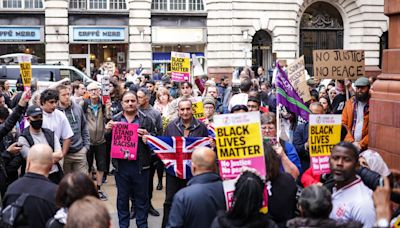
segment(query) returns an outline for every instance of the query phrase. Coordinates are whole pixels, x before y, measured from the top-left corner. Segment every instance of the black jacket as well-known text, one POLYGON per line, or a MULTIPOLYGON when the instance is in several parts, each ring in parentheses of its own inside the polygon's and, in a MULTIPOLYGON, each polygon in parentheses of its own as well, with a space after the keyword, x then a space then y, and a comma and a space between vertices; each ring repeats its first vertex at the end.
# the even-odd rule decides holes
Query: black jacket
POLYGON ((25 107, 22 107, 18 105, 17 104, 12 113, 5 121, 1 126, 0 124, 0 139, 1 139, 7 135, 12 129, 21 117, 25 112, 25 107))
MULTIPOLYGON (((151 151, 147 144, 145 144, 139 136, 138 145, 137 158, 139 162, 139 165, 141 169, 146 169, 150 167, 151 157, 151 151)), ((139 123, 139 128, 145 129, 152 135, 156 135, 156 128, 151 119, 145 114, 139 110, 138 109, 139 123)), ((111 119, 116 122, 121 122, 121 120, 123 116, 123 112, 120 112, 111 119)), ((118 164, 117 159, 113 159, 113 163, 114 167, 118 170, 118 164)))
POLYGON ((358 222, 355 221, 345 222, 336 221, 332 219, 319 219, 305 218, 299 217, 288 221, 287 226, 289 228, 315 228, 319 227, 328 228, 339 228, 337 227, 344 228, 361 228, 362 224, 358 222))
MULTIPOLYGON (((206 125, 193 117, 189 129, 189 137, 208 137, 208 131, 206 125)), ((179 117, 169 123, 166 128, 164 134, 166 136, 184 136, 184 127, 182 123, 180 118, 179 117)))
POLYGON ((309 168, 310 164, 310 162, 309 151, 306 150, 304 146, 305 144, 308 140, 309 127, 309 123, 307 122, 308 123, 298 125, 295 130, 293 136, 293 144, 297 151, 301 161, 301 164, 302 170, 299 171, 302 173, 309 168))
POLYGON ((225 213, 220 211, 217 216, 214 220, 211 226, 211 228, 260 228, 278 228, 278 227, 274 221, 268 216, 264 214, 260 213, 259 213, 255 215, 251 218, 246 221, 245 222, 239 219, 228 219, 225 213))
POLYGON ((187 187, 180 190, 174 197, 173 202, 169 216, 169 219, 167 227, 178 227, 197 228, 209 227, 216 216, 218 210, 225 210, 225 200, 223 187, 221 179, 215 172, 208 172, 192 177, 188 183, 187 187))
POLYGON ((4 208, 17 200, 18 197, 24 193, 28 193, 29 195, 24 204, 22 212, 27 219, 30 228, 34 228, 41 227, 45 227, 47 220, 51 218, 57 210, 55 203, 56 193, 57 189, 57 185, 50 182, 49 179, 44 176, 38 174, 32 173, 27 173, 27 174, 10 185, 6 193, 3 203, 3 208, 4 208))

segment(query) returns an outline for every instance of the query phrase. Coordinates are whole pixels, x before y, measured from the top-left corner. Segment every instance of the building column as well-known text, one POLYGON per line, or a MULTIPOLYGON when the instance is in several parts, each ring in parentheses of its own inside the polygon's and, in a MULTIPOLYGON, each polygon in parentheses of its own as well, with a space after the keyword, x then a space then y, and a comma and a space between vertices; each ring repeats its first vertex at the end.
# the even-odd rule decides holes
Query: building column
POLYGON ((128 66, 131 69, 136 69, 141 64, 145 71, 152 73, 152 57, 151 34, 151 0, 128 0, 129 10, 129 50, 128 59, 129 57, 128 66))
POLYGON ((370 103, 369 136, 369 147, 374 150, 378 151, 382 156, 390 168, 397 168, 400 163, 400 140, 400 116, 398 112, 400 109, 400 66, 398 62, 400 58, 400 39, 397 38, 400 36, 400 8, 400 0, 385 0, 385 13, 389 18, 389 49, 385 50, 383 55, 382 72, 378 77, 378 79, 373 85, 373 91, 370 103))
POLYGON ((44 0, 45 8, 45 48, 46 52, 45 56, 47 64, 59 63, 59 62, 65 65, 69 65, 69 49, 68 38, 69 40, 68 31, 68 0, 44 0))

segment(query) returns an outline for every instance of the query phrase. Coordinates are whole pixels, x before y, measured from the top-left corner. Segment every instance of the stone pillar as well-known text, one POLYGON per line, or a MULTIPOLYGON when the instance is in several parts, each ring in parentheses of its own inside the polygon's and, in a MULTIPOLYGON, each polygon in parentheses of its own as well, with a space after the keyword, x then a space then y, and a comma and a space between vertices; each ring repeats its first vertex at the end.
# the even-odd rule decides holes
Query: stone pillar
POLYGON ((400 0, 385 0, 385 13, 389 18, 389 49, 384 51, 383 58, 382 74, 378 75, 378 79, 373 85, 373 91, 370 103, 369 138, 369 147, 374 150, 378 151, 382 155, 384 159, 391 168, 397 168, 400 163, 400 113, 400 66, 399 62, 400 56, 400 30, 398 29, 400 26, 400 0))
POLYGON ((151 34, 151 0, 129 0, 128 4, 129 6, 129 55, 128 67, 136 69, 141 64, 145 71, 152 73, 152 57, 151 34))
POLYGON ((51 64, 60 62, 65 65, 69 65, 69 54, 68 33, 69 35, 68 26, 68 0, 44 0, 45 8, 45 29, 46 59, 46 63, 51 64))

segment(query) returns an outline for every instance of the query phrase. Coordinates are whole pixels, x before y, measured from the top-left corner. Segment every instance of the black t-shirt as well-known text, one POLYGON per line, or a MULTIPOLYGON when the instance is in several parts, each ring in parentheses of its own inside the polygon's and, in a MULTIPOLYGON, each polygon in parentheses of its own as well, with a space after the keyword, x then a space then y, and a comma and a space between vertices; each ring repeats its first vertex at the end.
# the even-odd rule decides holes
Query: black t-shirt
POLYGON ((344 94, 339 94, 333 99, 332 106, 332 114, 342 114, 345 105, 346 99, 346 95, 344 94))

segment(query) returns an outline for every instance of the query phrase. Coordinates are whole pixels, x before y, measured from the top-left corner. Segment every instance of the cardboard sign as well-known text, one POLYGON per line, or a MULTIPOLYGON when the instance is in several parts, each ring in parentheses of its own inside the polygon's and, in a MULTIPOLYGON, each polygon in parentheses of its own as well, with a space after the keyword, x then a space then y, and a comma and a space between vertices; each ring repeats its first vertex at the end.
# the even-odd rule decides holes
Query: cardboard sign
POLYGON ((251 112, 249 113, 243 113, 219 115, 214 117, 217 151, 219 161, 220 173, 222 179, 229 179, 236 178, 241 172, 241 168, 245 166, 256 169, 262 177, 266 176, 266 171, 264 153, 262 141, 260 118, 259 112, 251 112))
POLYGON ((110 81, 108 76, 105 76, 101 78, 101 82, 102 88, 101 90, 102 94, 102 100, 103 104, 106 104, 110 98, 110 81))
POLYGON ((311 100, 311 97, 308 85, 307 84, 305 72, 304 56, 301 56, 300 58, 296 60, 288 66, 287 70, 288 72, 288 76, 289 80, 295 89, 297 93, 304 102, 311 100))
POLYGON ((308 141, 311 164, 314 174, 318 175, 330 172, 329 159, 333 146, 340 142, 341 131, 342 117, 341 115, 310 115, 309 122, 309 137, 308 141))
POLYGON ((134 160, 138 159, 137 158, 138 138, 138 132, 139 124, 123 123, 118 123, 113 126, 112 135, 111 154, 111 158, 134 160))
POLYGON ((190 53, 171 52, 171 77, 172 81, 181 82, 190 81, 190 53))
POLYGON ((18 56, 18 60, 20 68, 20 72, 25 91, 30 89, 32 78, 31 58, 31 56, 29 55, 20 55, 22 56, 18 56))
POLYGON ((365 76, 365 58, 363 50, 313 50, 314 77, 318 79, 336 79, 343 80, 347 78, 351 80, 356 79, 362 76, 365 76))
POLYGON ((202 102, 201 98, 195 98, 192 104, 193 115, 196 119, 203 120, 205 119, 204 106, 203 102, 202 102))

